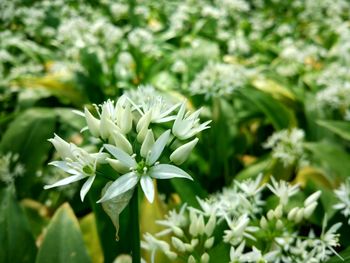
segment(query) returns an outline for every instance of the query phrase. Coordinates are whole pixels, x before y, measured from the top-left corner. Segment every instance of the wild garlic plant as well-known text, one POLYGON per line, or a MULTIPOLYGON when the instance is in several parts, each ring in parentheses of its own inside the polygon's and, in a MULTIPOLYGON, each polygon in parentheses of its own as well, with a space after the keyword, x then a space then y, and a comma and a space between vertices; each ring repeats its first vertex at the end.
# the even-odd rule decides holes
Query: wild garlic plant
POLYGON ((213 262, 209 255, 211 249, 223 242, 230 246, 230 253, 226 256, 230 263, 249 262, 322 262, 330 257, 335 251, 335 247, 339 246, 339 235, 337 231, 342 223, 337 223, 327 229, 327 216, 323 220, 321 233, 317 233, 314 229, 306 230, 310 218, 317 207, 322 191, 317 191, 297 203, 293 196, 301 194, 299 186, 283 181, 277 181, 271 177, 271 183, 263 184, 261 175, 255 180, 250 179, 241 182, 235 181, 233 185, 218 193, 214 194, 203 200, 198 198, 200 208, 183 205, 178 212, 173 209, 163 219, 156 222, 165 229, 153 235, 146 233, 142 242, 142 248, 150 253, 152 262, 156 262, 157 251, 163 253, 171 260, 177 259, 181 262, 213 262), (262 192, 270 192, 275 201, 273 205, 265 203, 262 196, 262 192))
MULTIPOLYGON (((81 180, 85 180, 80 192, 82 202, 97 176, 103 176, 114 180, 105 186, 102 196, 97 202, 103 204, 106 211, 109 215, 111 204, 121 202, 123 208, 131 201, 132 208, 138 225, 138 206, 137 191, 139 183, 148 201, 152 203, 155 197, 154 180, 159 179, 184 178, 192 180, 191 176, 178 166, 187 160, 198 141, 197 134, 202 131, 209 128, 210 120, 201 124, 199 119, 200 109, 194 112, 186 111, 186 101, 172 105, 166 104, 162 97, 147 97, 140 103, 136 103, 125 94, 116 101, 108 100, 100 105, 95 105, 95 113, 86 108, 81 112, 75 112, 85 119, 87 126, 82 131, 88 131, 92 138, 100 148, 95 152, 91 153, 76 145, 65 141, 56 134, 50 141, 54 146, 62 160, 49 163, 61 169, 71 175, 51 185, 45 185, 45 189, 69 184, 81 180), (115 173, 106 175, 103 171, 99 171, 99 164, 108 164, 114 169, 115 173)), ((139 254, 135 245, 133 253, 133 259, 139 262, 139 254)), ((138 232, 138 226, 131 226, 138 232)))

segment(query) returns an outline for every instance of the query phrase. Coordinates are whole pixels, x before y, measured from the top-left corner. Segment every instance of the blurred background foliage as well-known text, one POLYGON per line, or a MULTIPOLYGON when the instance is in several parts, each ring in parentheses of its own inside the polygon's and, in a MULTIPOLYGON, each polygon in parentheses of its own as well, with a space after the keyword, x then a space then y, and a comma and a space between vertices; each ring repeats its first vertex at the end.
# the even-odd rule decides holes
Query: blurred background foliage
MULTIPOLYGON (((142 96, 161 94, 172 100, 188 99, 191 109, 203 107, 202 118, 213 120, 211 129, 203 133, 200 141, 186 168, 195 178, 194 182, 175 180, 158 183, 159 196, 153 206, 142 200, 140 221, 143 231, 156 232, 158 227, 153 221, 162 217, 169 209, 185 202, 198 207, 196 196, 204 197, 238 180, 255 177, 262 172, 266 180, 271 176, 300 184, 306 193, 321 189, 324 193, 319 217, 314 217, 314 224, 321 226, 324 211, 334 222, 345 220, 331 208, 335 202, 332 191, 349 176, 350 166, 349 144, 350 138, 350 28, 349 24, 350 4, 347 0, 226 0, 146 1, 140 0, 62 1, 5 0, 0 2, 0 242, 0 262, 112 262, 118 255, 130 252, 129 227, 129 209, 122 212, 120 220, 119 242, 115 242, 115 232, 112 222, 95 201, 100 197, 100 187, 106 179, 97 178, 87 200, 81 204, 78 191, 80 183, 44 192, 43 186, 66 176, 46 164, 55 158, 53 147, 46 141, 56 133, 79 145, 85 135, 79 132, 85 125, 71 110, 92 104, 98 104, 109 98, 116 98, 124 93, 142 96), (137 94, 138 85, 149 85, 147 94, 137 94), (283 150, 274 146, 287 137, 283 150), (280 131, 274 143, 270 136, 280 131), (282 150, 290 157, 280 155, 282 150)), ((349 245, 349 226, 345 223, 341 230, 341 251, 349 245)))

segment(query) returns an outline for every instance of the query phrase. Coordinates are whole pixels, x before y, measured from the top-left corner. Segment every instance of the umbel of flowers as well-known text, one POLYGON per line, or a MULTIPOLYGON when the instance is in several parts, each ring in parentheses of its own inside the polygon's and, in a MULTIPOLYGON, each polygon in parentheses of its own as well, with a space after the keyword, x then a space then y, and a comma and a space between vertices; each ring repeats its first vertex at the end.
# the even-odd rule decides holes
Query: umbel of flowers
POLYGON ((89 130, 92 136, 102 141, 102 146, 97 153, 89 153, 72 143, 68 143, 57 135, 49 140, 54 146, 62 160, 49 163, 67 172, 70 176, 51 185, 45 186, 46 189, 69 184, 76 181, 86 179, 80 192, 81 197, 83 201, 97 175, 98 164, 107 163, 120 175, 108 188, 98 202, 104 202, 120 195, 133 188, 140 182, 141 187, 148 201, 152 203, 154 199, 154 187, 152 179, 168 179, 176 177, 192 179, 189 174, 177 166, 186 161, 198 141, 197 134, 203 130, 209 128, 210 121, 200 124, 199 119, 200 109, 192 113, 186 110, 186 102, 168 106, 161 97, 147 98, 142 105, 136 105, 128 96, 122 96, 116 102, 109 100, 96 107, 96 117, 86 107, 83 112, 77 112, 86 119, 87 126, 82 131, 89 130), (171 154, 165 157, 165 148, 177 145, 176 149, 171 149, 171 154))
POLYGON ((129 97, 124 95, 115 102, 109 99, 101 105, 95 105, 95 113, 85 108, 83 112, 76 112, 85 119, 87 125, 82 131, 88 130, 101 147, 97 152, 90 153, 72 143, 68 143, 57 135, 49 140, 54 146, 62 160, 49 163, 71 175, 51 185, 46 185, 44 189, 66 185, 81 180, 85 180, 80 192, 81 200, 85 197, 97 176, 106 176, 99 170, 99 164, 109 164, 116 172, 110 176, 116 179, 104 187, 102 197, 97 202, 107 203, 125 199, 128 204, 139 182, 148 201, 152 203, 154 199, 154 179, 186 178, 192 180, 191 176, 185 171, 178 167, 187 160, 198 141, 197 134, 208 128, 210 120, 201 124, 199 119, 200 109, 194 112, 187 111, 185 102, 168 105, 161 96, 147 97, 140 103, 136 103, 129 97))

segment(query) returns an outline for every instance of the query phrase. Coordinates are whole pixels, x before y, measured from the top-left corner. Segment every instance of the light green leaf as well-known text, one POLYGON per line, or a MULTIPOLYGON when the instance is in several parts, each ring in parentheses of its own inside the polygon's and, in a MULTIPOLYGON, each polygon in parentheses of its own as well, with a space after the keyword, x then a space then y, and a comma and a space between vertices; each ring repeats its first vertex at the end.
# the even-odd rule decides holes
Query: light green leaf
POLYGON ((42 244, 39 250, 36 263, 45 263, 50 262, 61 263, 80 263, 78 262, 86 263, 91 262, 84 244, 78 221, 75 216, 73 211, 67 203, 61 206, 56 212, 49 225, 42 244))

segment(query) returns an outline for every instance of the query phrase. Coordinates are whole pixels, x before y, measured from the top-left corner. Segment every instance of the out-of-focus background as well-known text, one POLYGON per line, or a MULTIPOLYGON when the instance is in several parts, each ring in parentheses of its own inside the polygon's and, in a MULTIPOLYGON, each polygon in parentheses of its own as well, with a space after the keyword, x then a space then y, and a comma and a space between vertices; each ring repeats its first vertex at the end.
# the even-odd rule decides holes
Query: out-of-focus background
MULTIPOLYGON (((350 2, 346 0, 193 0, 178 1, 154 0, 50 1, 2 0, 0 4, 0 262, 64 262, 113 262, 118 255, 130 253, 129 214, 127 208, 120 216, 119 242, 115 242, 115 230, 111 220, 95 202, 100 194, 100 185, 105 182, 97 180, 85 201, 81 203, 79 195, 80 182, 64 187, 44 190, 43 186, 68 176, 63 172, 47 164, 58 157, 48 140, 56 134, 89 150, 95 142, 87 142, 88 135, 79 131, 87 124, 71 110, 82 110, 84 106, 101 103, 109 98, 114 99, 126 94, 141 104, 144 97, 160 95, 173 104, 187 98, 189 109, 194 110, 202 107, 201 119, 212 120, 211 129, 204 131, 196 148, 184 168, 194 177, 194 182, 175 180, 158 182, 158 196, 153 206, 142 199, 140 211, 141 231, 154 233, 159 230, 155 221, 164 217, 168 210, 186 203, 195 207, 199 205, 196 196, 203 198, 232 184, 233 180, 255 179, 261 172, 266 181, 271 176, 299 185, 304 199, 314 191, 323 190, 315 216, 303 228, 314 226, 317 234, 321 233, 325 213, 330 222, 342 222, 338 252, 345 250, 350 245, 348 219, 350 212, 350 196, 345 187, 350 173, 350 2), (340 211, 333 208, 339 201, 333 191, 342 185, 345 189, 340 198, 345 204, 340 211)), ((211 253, 214 262, 215 255, 227 248, 219 249, 211 253)))

